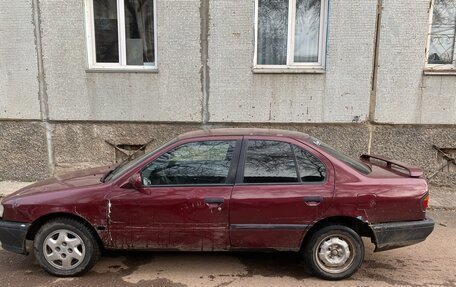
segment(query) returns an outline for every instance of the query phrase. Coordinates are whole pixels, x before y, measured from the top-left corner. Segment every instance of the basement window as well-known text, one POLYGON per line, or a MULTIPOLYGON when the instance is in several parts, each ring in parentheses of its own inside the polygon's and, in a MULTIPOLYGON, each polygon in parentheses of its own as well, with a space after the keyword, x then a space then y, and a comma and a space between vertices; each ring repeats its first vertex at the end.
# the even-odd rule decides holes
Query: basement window
POLYGON ((157 65, 155 0, 85 0, 88 44, 88 49, 89 69, 118 70, 153 70, 157 68, 157 65))
POLYGON ((325 65, 326 35, 328 0, 256 0, 255 47, 254 71, 261 72, 262 69, 269 70, 276 69, 283 73, 285 69, 323 70, 325 65))
POLYGON ((431 6, 429 35, 428 39, 426 71, 440 73, 456 73, 456 52, 455 45, 456 23, 456 0, 432 0, 431 6))
POLYGON ((145 150, 146 146, 144 145, 135 145, 121 144, 116 146, 115 154, 116 158, 116 162, 122 162, 127 159, 134 159, 140 157, 145 154, 145 150))
POLYGON ((455 158, 456 158, 456 148, 441 148, 442 153, 438 153, 438 164, 440 167, 440 171, 446 173, 456 173, 456 164, 454 161, 450 161, 455 158))

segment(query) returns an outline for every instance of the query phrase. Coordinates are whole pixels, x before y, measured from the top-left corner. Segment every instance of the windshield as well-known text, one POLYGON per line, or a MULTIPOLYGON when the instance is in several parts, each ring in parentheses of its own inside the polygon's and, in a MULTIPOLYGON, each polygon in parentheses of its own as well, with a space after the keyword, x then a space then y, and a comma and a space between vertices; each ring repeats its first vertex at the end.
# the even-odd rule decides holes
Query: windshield
POLYGON ((336 158, 341 161, 360 172, 364 174, 368 174, 372 171, 371 170, 368 166, 362 163, 361 162, 351 158, 336 150, 330 146, 313 137, 311 137, 311 142, 336 158))
POLYGON ((104 182, 108 182, 116 179, 126 171, 130 169, 138 164, 142 162, 164 147, 172 143, 174 141, 171 141, 143 155, 134 159, 127 160, 123 162, 114 169, 104 180, 104 182))

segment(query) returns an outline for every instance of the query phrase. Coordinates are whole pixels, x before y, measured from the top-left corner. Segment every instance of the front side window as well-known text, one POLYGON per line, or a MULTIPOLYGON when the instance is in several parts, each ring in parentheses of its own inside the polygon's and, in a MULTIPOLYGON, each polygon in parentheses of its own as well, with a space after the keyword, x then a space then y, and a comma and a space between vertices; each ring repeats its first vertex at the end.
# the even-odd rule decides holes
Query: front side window
POLYGON ((88 37, 89 61, 90 68, 118 69, 152 69, 156 68, 156 42, 155 19, 155 0, 86 0, 87 33, 88 37))
POLYGON ((456 0, 432 0, 432 8, 431 21, 427 54, 427 67, 433 69, 455 69, 456 67, 455 45, 456 23, 456 0))
POLYGON ((256 0, 256 51, 255 68, 323 68, 325 59, 327 0, 256 0))
POLYGON ((233 157, 236 141, 205 141, 203 142, 195 142, 184 144, 169 151, 163 154, 142 170, 141 175, 144 186, 165 185, 214 184, 225 184, 227 180, 233 157))

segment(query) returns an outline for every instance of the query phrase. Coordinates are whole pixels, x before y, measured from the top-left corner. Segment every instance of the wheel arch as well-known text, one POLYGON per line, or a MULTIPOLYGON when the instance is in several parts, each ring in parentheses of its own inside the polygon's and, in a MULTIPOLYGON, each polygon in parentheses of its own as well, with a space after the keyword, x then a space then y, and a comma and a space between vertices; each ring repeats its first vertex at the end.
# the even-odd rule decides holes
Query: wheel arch
POLYGON ((50 213, 42 216, 35 220, 31 225, 27 233, 26 238, 28 240, 34 240, 35 237, 40 228, 45 224, 59 218, 67 218, 75 220, 82 224, 84 224, 92 233, 95 236, 96 240, 100 247, 103 247, 103 244, 99 234, 95 229, 89 222, 89 221, 82 217, 71 213, 58 212, 56 213, 50 213))
POLYGON ((334 225, 342 225, 348 227, 352 229, 361 237, 367 237, 371 239, 371 242, 375 244, 375 237, 373 232, 371 228, 368 223, 361 221, 360 219, 348 216, 332 216, 318 221, 311 226, 306 232, 303 238, 301 245, 301 250, 310 239, 314 233, 324 227, 334 225))

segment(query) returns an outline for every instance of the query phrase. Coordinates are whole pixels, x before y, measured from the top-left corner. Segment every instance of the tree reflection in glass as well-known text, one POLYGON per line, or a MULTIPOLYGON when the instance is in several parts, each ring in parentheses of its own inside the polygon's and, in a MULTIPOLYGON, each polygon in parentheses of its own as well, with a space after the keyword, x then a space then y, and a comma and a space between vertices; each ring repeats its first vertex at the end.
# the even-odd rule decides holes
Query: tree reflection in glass
POLYGON ((451 64, 454 60, 454 51, 456 27, 456 0, 435 0, 433 10, 433 16, 429 49, 429 53, 428 64, 451 64))
POLYGON ((258 0, 258 33, 257 58, 258 64, 265 65, 285 65, 287 61, 288 22, 288 12, 289 0, 258 0))
POLYGON ((256 140, 250 140, 248 144, 247 155, 245 164, 244 179, 244 183, 269 183, 292 182, 298 182, 296 168, 290 144, 284 142, 256 140))
POLYGON ((295 36, 294 62, 318 62, 320 26, 321 0, 297 0, 296 5, 295 36))
POLYGON ((204 141, 202 142, 195 142, 184 144, 162 155, 145 168, 141 173, 145 186, 155 185, 206 184, 221 184, 225 183, 228 176, 235 145, 235 141, 204 141))

